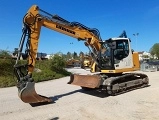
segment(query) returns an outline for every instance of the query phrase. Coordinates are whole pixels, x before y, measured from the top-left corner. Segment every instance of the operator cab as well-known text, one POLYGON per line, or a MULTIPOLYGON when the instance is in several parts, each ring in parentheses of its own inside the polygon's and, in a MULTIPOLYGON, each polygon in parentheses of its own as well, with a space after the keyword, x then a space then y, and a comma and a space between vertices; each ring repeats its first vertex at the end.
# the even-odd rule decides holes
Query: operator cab
POLYGON ((130 47, 130 40, 127 38, 111 38, 107 40, 101 42, 102 46, 102 47, 99 57, 100 55, 99 60, 100 58, 99 62, 100 61, 99 63, 102 70, 103 69, 114 70, 116 66, 117 67, 120 67, 117 65, 121 62, 119 61, 123 61, 123 59, 127 58, 131 52, 129 51, 131 50, 130 47))

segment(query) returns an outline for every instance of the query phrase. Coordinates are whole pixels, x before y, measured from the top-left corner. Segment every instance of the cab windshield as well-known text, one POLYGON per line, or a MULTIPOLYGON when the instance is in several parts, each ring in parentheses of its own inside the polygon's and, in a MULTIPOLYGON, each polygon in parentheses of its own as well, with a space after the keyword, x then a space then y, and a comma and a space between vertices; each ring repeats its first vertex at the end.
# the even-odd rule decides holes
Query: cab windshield
POLYGON ((129 54, 129 41, 124 39, 119 39, 121 40, 115 40, 107 41, 102 44, 101 54, 100 57, 101 55, 100 60, 100 64, 103 69, 108 69, 112 68, 113 70, 114 64, 118 64, 122 59, 126 58, 129 54))

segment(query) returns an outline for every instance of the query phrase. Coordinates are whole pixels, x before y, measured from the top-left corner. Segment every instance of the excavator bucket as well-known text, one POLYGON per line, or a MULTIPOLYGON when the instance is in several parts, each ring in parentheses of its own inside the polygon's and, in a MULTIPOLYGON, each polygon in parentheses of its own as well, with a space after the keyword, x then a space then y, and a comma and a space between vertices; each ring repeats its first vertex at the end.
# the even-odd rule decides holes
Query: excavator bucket
POLYGON ((42 96, 37 94, 35 90, 35 83, 33 82, 26 82, 25 88, 24 86, 21 90, 20 88, 18 94, 21 100, 26 103, 32 103, 30 104, 35 103, 49 103, 53 101, 49 98, 44 96, 42 96))
POLYGON ((77 85, 82 87, 93 88, 98 88, 100 84, 100 76, 96 75, 84 75, 72 74, 70 77, 70 81, 67 83, 70 84, 77 85))

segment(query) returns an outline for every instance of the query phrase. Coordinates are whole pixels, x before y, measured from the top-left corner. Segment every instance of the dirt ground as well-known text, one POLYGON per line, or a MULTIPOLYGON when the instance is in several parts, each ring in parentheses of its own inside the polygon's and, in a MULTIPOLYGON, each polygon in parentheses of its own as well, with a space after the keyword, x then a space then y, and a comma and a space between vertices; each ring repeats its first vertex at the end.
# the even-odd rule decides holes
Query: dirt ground
MULTIPOLYGON (((115 96, 108 96, 105 94, 98 91, 91 91, 85 92, 78 86, 71 85, 67 84, 69 77, 59 79, 40 83, 36 83, 36 90, 39 94, 47 96, 54 100, 54 102, 50 104, 32 107, 30 104, 23 103, 19 98, 17 94, 17 87, 4 88, 0 88, 0 120, 159 120, 159 72, 144 72, 149 76, 150 82, 150 86, 145 88, 135 90, 122 94, 115 96)), ((89 74, 89 71, 77 68, 72 69, 68 70, 79 74, 89 74)))

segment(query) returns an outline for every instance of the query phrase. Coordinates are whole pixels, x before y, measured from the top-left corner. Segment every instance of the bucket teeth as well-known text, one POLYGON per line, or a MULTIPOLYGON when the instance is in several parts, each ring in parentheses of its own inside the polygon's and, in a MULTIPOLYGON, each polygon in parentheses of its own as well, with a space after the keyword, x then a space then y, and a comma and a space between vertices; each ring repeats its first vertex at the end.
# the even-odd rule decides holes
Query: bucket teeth
POLYGON ((100 84, 100 76, 96 75, 80 75, 74 74, 70 76, 70 81, 67 83, 70 84, 77 85, 83 87, 94 88, 98 88, 100 84))
POLYGON ((49 98, 41 95, 38 95, 35 90, 35 83, 33 82, 26 82, 25 88, 24 86, 21 90, 20 88, 18 94, 21 100, 26 103, 47 103, 48 102, 49 103, 53 101, 49 98))

